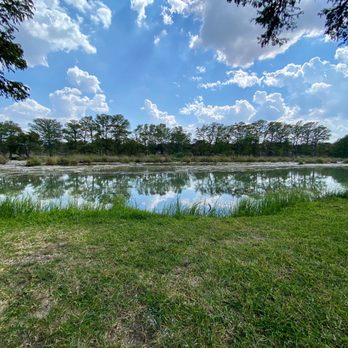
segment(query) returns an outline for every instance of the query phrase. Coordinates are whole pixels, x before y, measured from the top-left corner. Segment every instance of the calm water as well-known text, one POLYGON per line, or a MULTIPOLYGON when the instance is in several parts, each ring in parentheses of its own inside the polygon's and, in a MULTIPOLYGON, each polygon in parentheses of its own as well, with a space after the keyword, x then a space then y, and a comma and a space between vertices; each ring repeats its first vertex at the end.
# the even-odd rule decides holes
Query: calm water
POLYGON ((79 204, 88 203, 110 203, 118 196, 124 196, 130 204, 141 209, 160 211, 178 199, 185 205, 189 206, 197 202, 222 208, 236 204, 241 197, 250 196, 255 197, 268 191, 283 188, 298 188, 319 190, 323 192, 341 190, 348 187, 348 168, 336 168, 256 170, 238 172, 234 171, 210 171, 209 167, 205 172, 188 169, 178 171, 166 168, 137 171, 105 173, 63 174, 59 173, 19 175, 0 173, 0 200, 8 196, 21 198, 28 197, 45 202, 50 202, 64 206, 72 202, 79 204))

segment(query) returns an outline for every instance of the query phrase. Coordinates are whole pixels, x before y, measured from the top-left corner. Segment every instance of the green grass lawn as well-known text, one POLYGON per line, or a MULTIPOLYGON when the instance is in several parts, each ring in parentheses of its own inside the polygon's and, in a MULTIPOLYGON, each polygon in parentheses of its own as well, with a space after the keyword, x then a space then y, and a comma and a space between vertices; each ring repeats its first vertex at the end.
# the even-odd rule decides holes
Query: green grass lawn
POLYGON ((305 202, 284 209, 275 215, 250 217, 224 218, 189 216, 177 218, 157 215, 130 209, 103 211, 80 211, 73 209, 0 218, 0 347, 273 347, 348 347, 348 198, 328 198, 317 202, 305 202))

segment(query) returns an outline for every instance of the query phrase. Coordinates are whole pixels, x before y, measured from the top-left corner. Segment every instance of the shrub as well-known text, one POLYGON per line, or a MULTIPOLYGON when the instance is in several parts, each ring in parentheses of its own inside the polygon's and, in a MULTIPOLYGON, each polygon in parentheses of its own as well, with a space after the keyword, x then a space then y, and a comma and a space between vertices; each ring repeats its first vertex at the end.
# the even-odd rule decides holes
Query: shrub
POLYGON ((1 155, 0 156, 0 164, 6 164, 8 160, 7 159, 7 158, 1 155))
POLYGON ((61 157, 57 159, 57 164, 63 166, 70 166, 77 165, 78 163, 75 159, 63 157, 61 157))
POLYGON ((48 157, 47 159, 46 157, 45 164, 48 165, 57 165, 58 159, 57 157, 48 157))
POLYGON ((26 166, 30 167, 37 166, 43 165, 42 164, 42 160, 40 158, 36 157, 31 157, 33 158, 29 158, 26 163, 26 166))

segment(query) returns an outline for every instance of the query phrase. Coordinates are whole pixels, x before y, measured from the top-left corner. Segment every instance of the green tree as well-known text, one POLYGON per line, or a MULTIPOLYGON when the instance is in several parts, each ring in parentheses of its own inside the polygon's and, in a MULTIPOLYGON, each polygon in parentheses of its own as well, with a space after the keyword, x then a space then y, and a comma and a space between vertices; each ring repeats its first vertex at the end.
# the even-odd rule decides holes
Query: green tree
POLYGON ((189 146, 190 142, 191 135, 184 131, 183 127, 179 126, 177 126, 170 130, 170 142, 172 145, 172 151, 177 154, 180 153, 184 152, 185 148, 189 146))
POLYGON ((18 138, 19 144, 19 153, 20 155, 24 155, 28 158, 32 152, 38 152, 40 149, 41 144, 39 135, 32 131, 30 131, 26 133, 21 133, 18 138))
MULTIPOLYGON (((261 46, 270 45, 284 45, 288 40, 279 36, 285 31, 294 30, 297 26, 297 20, 303 13, 301 6, 301 0, 227 0, 227 2, 243 6, 251 6, 257 9, 257 16, 252 20, 266 31, 258 38, 261 46)), ((348 0, 327 0, 329 7, 323 9, 317 14, 325 18, 325 32, 330 38, 343 44, 348 44, 348 0)))
POLYGON ((67 142, 73 144, 76 148, 77 143, 82 140, 83 133, 82 132, 82 127, 79 121, 75 120, 74 120, 67 122, 64 129, 63 130, 64 137, 67 142))
POLYGON ((19 137, 22 133, 22 131, 18 124, 15 123, 11 121, 6 121, 2 123, 0 123, 0 151, 4 154, 9 154, 9 158, 12 158, 12 155, 17 152, 17 151, 19 147, 19 137))
POLYGON ((130 123, 129 122, 123 115, 117 114, 119 115, 113 115, 112 118, 112 122, 111 120, 112 126, 111 132, 114 140, 115 148, 116 152, 120 152, 121 147, 128 139, 130 123))
POLYGON ((92 144, 95 139, 95 134, 97 130, 97 126, 92 116, 85 116, 80 120, 81 130, 83 134, 83 139, 84 143, 90 142, 92 144))
POLYGON ((36 118, 30 126, 31 130, 39 135, 40 139, 43 144, 44 148, 48 151, 50 157, 52 156, 54 150, 62 139, 62 125, 57 120, 44 118, 36 118))
POLYGON ((13 72, 18 69, 23 70, 28 67, 23 55, 23 51, 20 45, 14 42, 15 38, 15 33, 19 24, 25 20, 32 18, 34 8, 32 0, 1 0, 0 3, 0 96, 3 96, 7 98, 12 98, 17 101, 25 99, 29 96, 29 88, 22 83, 17 81, 8 80, 5 76, 5 72, 13 72))
POLYGON ((317 123, 315 123, 315 125, 312 131, 312 136, 311 140, 312 148, 312 155, 316 157, 318 150, 318 144, 329 140, 331 135, 331 134, 330 130, 326 127, 317 123))
POLYGON ((149 147, 151 140, 151 136, 150 125, 148 124, 141 124, 143 125, 138 125, 135 129, 133 133, 134 133, 134 137, 137 142, 141 145, 142 145, 146 152, 147 155, 149 151, 149 147))
POLYGON ((331 152, 333 156, 338 157, 348 158, 348 135, 346 135, 346 136, 340 139, 333 144, 332 152, 331 152))
POLYGON ((104 114, 100 114, 96 116, 96 118, 95 123, 97 127, 97 137, 106 141, 110 139, 112 136, 113 119, 111 115, 104 114))

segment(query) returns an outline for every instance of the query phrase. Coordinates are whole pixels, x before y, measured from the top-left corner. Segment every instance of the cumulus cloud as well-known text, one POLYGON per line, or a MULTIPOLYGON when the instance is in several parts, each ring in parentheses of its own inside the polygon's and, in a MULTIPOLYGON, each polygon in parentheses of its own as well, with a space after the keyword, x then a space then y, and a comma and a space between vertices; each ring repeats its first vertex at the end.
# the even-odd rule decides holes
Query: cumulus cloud
POLYGON ((144 108, 153 119, 165 124, 170 127, 173 127, 178 125, 175 116, 171 115, 164 111, 159 110, 157 105, 147 98, 144 102, 144 108))
POLYGON ((50 108, 46 107, 40 104, 36 101, 32 99, 28 99, 24 101, 15 103, 0 110, 0 119, 9 120, 19 123, 22 127, 26 128, 28 123, 35 118, 43 118, 48 117, 57 119, 63 123, 71 119, 77 119, 89 114, 100 113, 107 113, 109 110, 108 104, 106 100, 106 96, 101 92, 99 80, 95 76, 91 75, 87 72, 75 67, 67 70, 68 79, 74 87, 65 87, 49 94, 50 108), (85 96, 84 91, 93 95, 85 96))
POLYGON ((84 116, 88 113, 94 112, 95 113, 106 113, 109 109, 107 104, 105 95, 101 94, 97 94, 91 98, 87 96, 83 96, 81 91, 76 88, 65 87, 62 89, 49 94, 49 96, 52 107, 51 114, 58 118, 78 118, 84 116))
POLYGON ((154 0, 131 0, 131 6, 132 10, 136 11, 138 14, 137 18, 137 22, 138 26, 142 26, 143 25, 146 18, 146 7, 153 4, 154 2, 154 0))
POLYGON ((101 92, 100 83, 97 77, 93 75, 90 75, 87 71, 83 71, 76 66, 75 67, 68 69, 67 73, 68 79, 72 86, 79 88, 80 91, 88 93, 92 93, 97 94, 95 93, 101 92))
POLYGON ((48 108, 40 104, 36 101, 32 99, 26 99, 26 100, 19 102, 13 104, 4 108, 0 113, 0 119, 5 120, 9 120, 13 121, 17 123, 23 127, 27 127, 28 122, 32 121, 34 117, 35 118, 42 118, 49 117, 51 110, 48 108))
POLYGON ((202 11, 203 7, 203 2, 200 0, 167 0, 165 6, 162 6, 162 12, 161 14, 163 19, 163 23, 167 25, 172 25, 174 21, 173 20, 173 16, 176 14, 183 15, 185 16, 190 14, 191 13, 197 13, 202 11))
POLYGON ((92 2, 88 0, 64 0, 65 3, 75 8, 79 11, 84 13, 91 10, 92 8, 92 2))
POLYGON ((257 41, 257 37, 262 33, 262 29, 258 26, 250 21, 257 13, 249 7, 244 8, 229 4, 225 1, 217 2, 213 0, 205 0, 205 10, 202 19, 202 25, 200 35, 202 45, 216 51, 218 59, 228 65, 243 67, 249 66, 256 60, 261 59, 272 58, 286 50, 304 36, 313 36, 320 35, 323 24, 323 19, 319 18, 317 14, 326 2, 322 1, 315 1, 305 0, 300 3, 305 13, 300 18, 298 22, 298 28, 292 32, 287 34, 289 40, 287 44, 281 47, 275 46, 269 46, 262 49, 257 41))
POLYGON ((202 66, 197 66, 196 68, 196 72, 199 74, 203 74, 206 73, 206 67, 202 66))
POLYGON ((311 87, 306 90, 306 93, 311 94, 315 94, 322 91, 326 90, 331 87, 331 85, 323 82, 316 82, 311 85, 311 87))
POLYGON ((257 110, 255 116, 256 119, 260 119, 275 120, 282 118, 292 118, 293 116, 298 114, 299 110, 297 106, 291 107, 287 105, 281 93, 272 93, 268 94, 267 92, 263 91, 257 91, 253 97, 253 101, 257 106, 257 110))
POLYGON ((112 22, 112 13, 109 7, 101 3, 99 3, 99 7, 97 9, 96 7, 95 13, 91 15, 91 17, 92 21, 96 24, 100 24, 102 25, 104 29, 108 29, 110 26, 112 22))
MULTIPOLYGON (((189 38, 189 48, 195 49, 199 47, 211 49, 215 54, 216 60, 230 66, 246 68, 252 65, 255 61, 273 58, 278 55, 285 52, 291 46, 304 37, 316 37, 323 34, 324 18, 317 15, 328 3, 323 0, 314 1, 306 0, 300 2, 304 13, 299 17, 296 29, 283 35, 288 38, 288 42, 281 47, 270 45, 261 49, 257 38, 262 34, 263 29, 251 21, 256 15, 256 10, 249 6, 245 7, 229 4, 225 1, 207 0, 166 0, 161 7, 161 13, 164 24, 169 25, 173 24, 175 15, 186 17, 192 15, 194 19, 199 21, 200 25, 199 32, 195 34, 188 32, 189 38)), ((146 7, 154 3, 154 0, 131 0, 131 8, 138 12, 137 22, 140 27, 146 19, 146 7)), ((341 59, 347 59, 347 51, 343 49, 337 53, 341 59)))
POLYGON ((207 83, 200 84, 199 87, 206 89, 215 89, 219 87, 231 85, 236 85, 240 87, 240 88, 244 88, 251 87, 255 85, 260 85, 262 78, 259 78, 256 73, 249 73, 242 70, 238 70, 234 71, 228 71, 227 74, 229 78, 223 81, 218 80, 218 81, 207 83))
POLYGON ((196 116, 199 122, 215 122, 232 123, 242 121, 248 121, 254 116, 255 112, 255 108, 246 100, 237 100, 234 104, 230 105, 213 105, 205 104, 202 96, 198 96, 194 101, 190 103, 185 105, 180 111, 181 114, 191 116, 196 116))
POLYGON ((289 64, 278 70, 271 72, 265 72, 260 76, 240 70, 229 71, 230 78, 226 80, 200 85, 205 88, 215 88, 232 84, 240 87, 257 86, 267 89, 272 88, 272 93, 267 90, 257 90, 250 101, 242 100, 230 105, 206 105, 200 96, 180 110, 182 114, 196 116, 200 122, 220 121, 229 123, 242 120, 246 121, 260 119, 285 121, 291 123, 301 120, 306 121, 316 121, 330 128, 333 134, 332 141, 348 133, 348 119, 346 111, 348 107, 348 65, 345 61, 346 53, 345 48, 338 48, 335 56, 338 62, 334 64, 316 57, 302 64, 289 64), (236 105, 240 107, 239 115, 235 115, 236 105), (281 88, 281 92, 273 91, 281 88), (242 118, 240 113, 245 114, 242 118))
POLYGON ((344 63, 345 55, 345 49, 338 48, 335 56, 339 64, 333 64, 318 57, 313 58, 303 64, 290 64, 279 70, 269 73, 265 73, 263 77, 263 85, 275 88, 281 88, 286 91, 286 99, 291 106, 290 109, 296 112, 284 112, 283 118, 289 122, 294 122, 301 119, 307 121, 317 121, 329 127, 333 132, 333 139, 340 137, 348 132, 348 118, 346 112, 348 108, 348 101, 346 96, 348 95, 348 64, 344 63))
POLYGON ((348 64, 348 47, 341 47, 336 50, 335 59, 342 63, 347 64, 348 64))
POLYGON ((35 0, 35 13, 33 19, 22 24, 18 33, 17 38, 24 50, 25 57, 30 67, 31 66, 41 65, 48 66, 48 56, 50 52, 56 52, 61 51, 68 52, 76 50, 81 50, 88 54, 92 54, 96 53, 96 48, 90 41, 89 37, 81 31, 81 23, 85 17, 90 18, 95 24, 99 24, 107 29, 111 24, 112 17, 111 10, 101 1, 73 0, 64 0, 64 3, 74 7, 80 12, 83 17, 79 17, 75 19, 70 15, 66 6, 62 6, 62 0, 35 0))
POLYGON ((100 0, 64 0, 65 3, 77 9, 80 13, 85 14, 89 14, 92 21, 96 24, 101 24, 106 30, 111 25, 112 17, 112 13, 111 9, 107 6, 100 0))
POLYGON ((64 51, 67 52, 80 49, 89 54, 96 53, 96 48, 90 42, 88 36, 81 32, 79 22, 71 18, 64 8, 61 7, 58 0, 37 0, 35 3, 36 9, 34 17, 32 20, 24 22, 21 27, 17 37, 24 50, 26 58, 30 66, 41 65, 48 66, 47 57, 50 52, 64 51))
MULTIPOLYGON (((174 21, 174 15, 188 16, 193 15, 195 19, 199 20, 201 24, 199 34, 190 35, 189 48, 196 48, 199 46, 213 50, 217 60, 233 67, 248 67, 255 61, 274 57, 279 54, 284 52, 303 37, 313 37, 321 35, 324 22, 324 18, 319 18, 318 13, 326 5, 326 1, 322 0, 315 1, 309 0, 303 0, 300 5, 305 13, 299 17, 298 26, 294 31, 284 34, 288 39, 287 43, 280 47, 276 46, 260 47, 257 38, 262 32, 262 28, 251 21, 256 15, 256 10, 250 7, 238 7, 234 4, 228 4, 227 1, 205 0, 167 0, 162 7, 162 16, 164 24, 171 25, 174 21)), ((138 0, 138 12, 141 19, 145 18, 145 8, 150 0, 138 0)))

